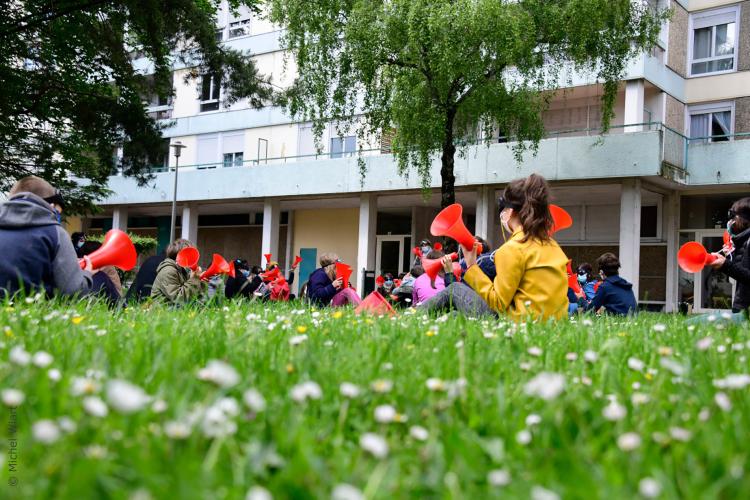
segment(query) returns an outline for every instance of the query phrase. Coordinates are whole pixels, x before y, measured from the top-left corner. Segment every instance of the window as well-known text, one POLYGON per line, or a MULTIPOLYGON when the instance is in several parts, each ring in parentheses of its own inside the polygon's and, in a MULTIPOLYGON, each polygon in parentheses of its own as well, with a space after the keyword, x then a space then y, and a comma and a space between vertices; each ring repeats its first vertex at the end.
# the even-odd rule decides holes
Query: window
POLYGON ((713 142, 728 141, 733 130, 733 107, 731 103, 717 104, 695 106, 689 109, 689 136, 695 140, 690 142, 713 142))
POLYGON ((221 42, 223 41, 224 33, 224 28, 220 28, 215 31, 215 37, 217 42, 221 42))
POLYGON ((220 81, 218 75, 204 75, 202 79, 200 106, 200 112, 211 111, 219 110, 220 86, 220 81))
POLYGON ((237 152, 233 153, 224 153, 223 158, 223 165, 226 169, 226 167, 241 167, 243 164, 243 152, 237 152))
POLYGON ((297 154, 300 156, 316 155, 316 151, 313 127, 311 123, 299 124, 298 135, 298 147, 297 154))
POLYGON ((250 34, 250 19, 243 19, 229 23, 229 31, 228 38, 230 39, 248 35, 250 34))
POLYGON ((691 16, 690 21, 691 26, 690 33, 690 76, 713 73, 735 71, 736 67, 738 28, 738 7, 732 7, 724 9, 702 12, 691 16))
POLYGON ((346 136, 344 137, 335 137, 331 138, 331 149, 330 147, 331 158, 339 158, 351 155, 356 152, 356 136, 346 136))

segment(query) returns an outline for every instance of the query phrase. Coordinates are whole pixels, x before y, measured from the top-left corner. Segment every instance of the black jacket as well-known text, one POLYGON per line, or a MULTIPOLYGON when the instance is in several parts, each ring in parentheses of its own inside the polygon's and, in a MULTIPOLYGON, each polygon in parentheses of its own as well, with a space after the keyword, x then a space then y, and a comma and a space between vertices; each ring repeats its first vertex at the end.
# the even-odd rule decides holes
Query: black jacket
POLYGON ((139 301, 144 300, 151 295, 152 287, 156 277, 158 267, 166 258, 166 252, 161 253, 150 257, 141 265, 133 283, 126 294, 126 299, 128 302, 132 300, 139 301))
POLYGON ((735 279, 737 283, 733 305, 733 312, 740 312, 750 307, 750 229, 747 229, 732 239, 735 247, 735 251, 732 256, 731 260, 728 258, 720 270, 726 274, 731 278, 735 279))

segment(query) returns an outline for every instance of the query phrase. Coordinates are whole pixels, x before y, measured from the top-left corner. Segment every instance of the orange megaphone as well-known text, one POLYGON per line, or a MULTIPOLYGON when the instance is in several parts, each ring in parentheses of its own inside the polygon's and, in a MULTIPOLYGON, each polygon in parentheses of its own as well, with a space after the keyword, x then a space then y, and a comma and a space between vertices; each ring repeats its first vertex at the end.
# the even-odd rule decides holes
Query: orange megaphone
MULTIPOLYGON (((100 248, 88 255, 90 261, 93 269, 98 269, 102 267, 111 265, 119 268, 124 271, 129 271, 135 266, 137 259, 137 253, 131 240, 125 232, 117 229, 112 229, 106 233, 102 244, 100 248)), ((79 264, 82 270, 86 267, 85 259, 80 259, 79 264)))
MULTIPOLYGON (((459 203, 454 203, 441 211, 434 219, 431 226, 430 231, 433 236, 447 236, 457 241, 466 250, 471 250, 476 242, 474 237, 465 226, 462 219, 462 207, 459 203)), ((483 252, 480 244, 477 250, 478 255, 483 252)))
MULTIPOLYGON (((422 259, 422 266, 426 274, 434 281, 443 265, 442 264, 442 259, 422 259)), ((451 260, 456 260, 458 257, 455 252, 450 254, 451 260)))
POLYGON ((336 279, 342 278, 342 289, 348 287, 349 279, 352 273, 352 268, 344 263, 338 262, 336 264, 336 279))
POLYGON ((199 251, 194 247, 186 247, 179 251, 176 257, 176 263, 182 267, 188 268, 194 270, 197 268, 200 255, 199 251))
POLYGON ((200 279, 202 280, 206 280, 217 274, 228 274, 230 271, 229 263, 219 254, 214 253, 212 263, 208 269, 201 274, 200 279))
POLYGON ((702 270, 707 265, 712 263, 716 260, 716 256, 707 252, 704 246, 697 242, 689 242, 682 245, 678 252, 678 264, 681 269, 689 273, 696 273, 702 270))
POLYGON ((384 297, 379 292, 374 291, 365 298, 355 309, 355 314, 360 314, 364 312, 377 315, 383 315, 387 314, 391 315, 396 314, 392 307, 384 297))
POLYGON ((291 267, 292 269, 296 269, 297 266, 301 263, 303 259, 299 256, 295 256, 295 258, 294 262, 291 267))
POLYGON ((235 278, 236 277, 236 273, 235 262, 234 260, 229 263, 229 268, 228 275, 233 278, 235 278))
POLYGON ((549 210, 553 220, 553 227, 551 231, 551 235, 558 231, 566 229, 572 226, 573 222, 572 218, 568 212, 562 208, 553 204, 549 204, 549 210))

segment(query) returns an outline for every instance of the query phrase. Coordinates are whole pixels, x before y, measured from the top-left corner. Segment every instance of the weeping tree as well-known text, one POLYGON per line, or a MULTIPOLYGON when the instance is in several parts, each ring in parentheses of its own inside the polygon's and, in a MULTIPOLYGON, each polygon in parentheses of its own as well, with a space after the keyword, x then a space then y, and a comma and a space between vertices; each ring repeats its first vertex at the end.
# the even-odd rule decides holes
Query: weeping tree
POLYGON ((387 133, 402 176, 415 168, 425 189, 430 185, 432 156, 441 153, 441 202, 444 207, 454 202, 454 164, 456 153, 479 136, 488 141, 499 134, 517 142, 513 149, 519 162, 525 149, 535 150, 545 131, 542 116, 555 89, 561 86, 562 67, 589 73, 602 82, 602 122, 605 132, 609 127, 618 86, 629 58, 653 47, 668 12, 654 10, 643 0, 271 0, 271 18, 285 27, 283 44, 295 59, 299 75, 293 87, 284 95, 286 107, 298 118, 312 121, 318 139, 327 122, 356 126, 361 138, 380 138, 387 133))
MULTIPOLYGON (((58 2, 47 0, 17 0, 5 4, 0 25, 0 83, 4 92, 0 104, 0 190, 6 191, 16 179, 31 174, 42 176, 62 190, 78 212, 93 208, 92 202, 105 194, 108 177, 116 166, 126 175, 144 182, 150 177, 150 167, 167 153, 159 124, 147 114, 144 96, 156 96, 165 99, 173 94, 173 66, 177 64, 191 68, 187 78, 195 78, 208 73, 220 75, 226 103, 247 97, 252 106, 261 107, 272 97, 272 89, 267 79, 259 74, 249 54, 231 50, 216 39, 216 18, 221 0, 70 0, 58 2), (152 75, 144 75, 133 62, 142 58, 150 60, 152 75), (120 165, 114 164, 115 148, 118 144, 124 151, 120 165)), ((229 0, 231 9, 258 10, 258 0, 229 0)))

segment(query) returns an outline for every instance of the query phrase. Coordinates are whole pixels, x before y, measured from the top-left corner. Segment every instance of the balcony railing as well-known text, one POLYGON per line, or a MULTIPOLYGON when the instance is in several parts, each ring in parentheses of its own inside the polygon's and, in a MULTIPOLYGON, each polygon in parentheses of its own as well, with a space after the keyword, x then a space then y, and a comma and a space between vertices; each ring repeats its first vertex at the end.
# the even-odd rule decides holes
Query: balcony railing
MULTIPOLYGON (((601 137, 604 141, 607 136, 632 132, 649 131, 660 131, 662 135, 661 157, 665 165, 669 168, 677 171, 680 177, 686 174, 688 147, 691 139, 659 122, 644 122, 635 124, 619 125, 612 125, 607 132, 603 133, 601 128, 579 128, 554 131, 547 131, 544 140, 563 140, 575 137, 601 137)), ((301 155, 293 155, 243 160, 241 167, 234 163, 226 164, 222 161, 210 163, 180 165, 180 169, 193 169, 202 170, 209 169, 246 168, 262 165, 283 164, 310 161, 372 156, 390 154, 379 148, 361 149, 354 152, 325 152, 301 155)), ((457 145, 473 146, 478 145, 503 143, 512 146, 512 142, 506 142, 505 137, 493 137, 489 141, 482 139, 470 141, 457 141, 457 145)), ((158 173, 173 171, 174 167, 167 167, 163 165, 151 167, 151 172, 158 173)))

